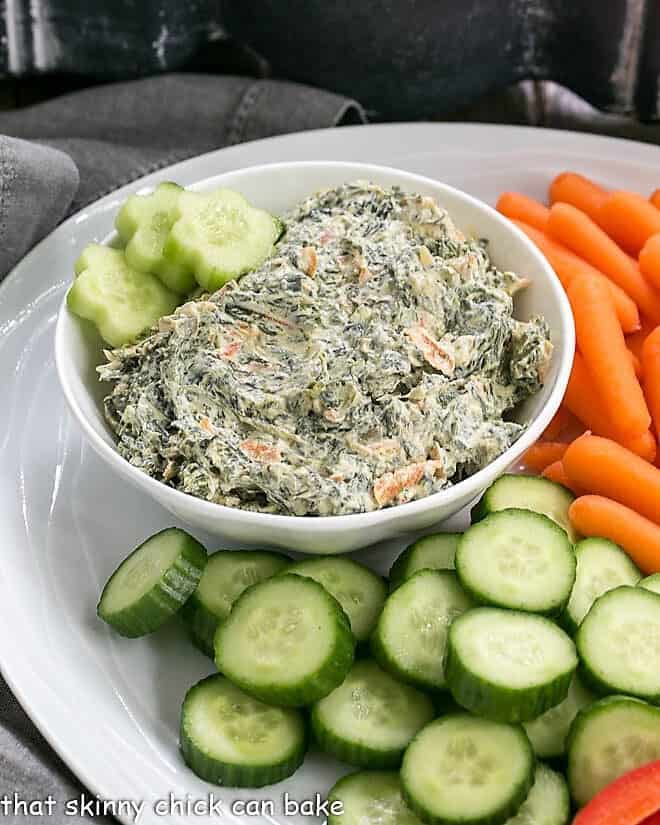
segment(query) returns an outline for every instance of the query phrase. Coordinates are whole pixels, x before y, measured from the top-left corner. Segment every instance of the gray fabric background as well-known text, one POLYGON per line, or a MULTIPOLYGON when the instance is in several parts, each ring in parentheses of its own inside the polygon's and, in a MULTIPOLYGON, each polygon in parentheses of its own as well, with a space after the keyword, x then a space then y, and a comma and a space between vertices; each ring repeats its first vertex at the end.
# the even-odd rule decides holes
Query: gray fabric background
MULTIPOLYGON (((0 278, 7 274, 12 265, 67 214, 125 183, 182 159, 220 147, 277 134, 364 121, 364 115, 358 103, 333 94, 298 85, 267 80, 185 74, 165 76, 93 88, 18 111, 0 112, 0 278)), ((0 677, 0 821, 10 823, 46 823, 74 825, 91 819, 64 815, 63 806, 67 799, 77 799, 85 791, 33 726, 0 677), (44 799, 50 794, 60 803, 53 817, 27 816, 2 807, 3 796, 17 794, 20 800, 44 799)), ((94 823, 109 822, 107 818, 94 818, 94 823)))

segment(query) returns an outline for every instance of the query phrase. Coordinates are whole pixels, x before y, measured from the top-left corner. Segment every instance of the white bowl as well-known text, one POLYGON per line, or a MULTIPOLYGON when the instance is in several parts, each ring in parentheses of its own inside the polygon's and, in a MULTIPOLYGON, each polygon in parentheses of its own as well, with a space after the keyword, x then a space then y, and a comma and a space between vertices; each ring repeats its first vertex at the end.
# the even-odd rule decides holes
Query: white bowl
POLYGON ((113 436, 103 417, 102 399, 107 390, 98 380, 95 367, 104 361, 101 341, 93 326, 71 314, 64 301, 60 310, 56 331, 55 354, 60 382, 70 408, 92 447, 117 474, 117 483, 127 482, 143 490, 184 522, 216 535, 255 545, 290 548, 310 553, 339 553, 353 550, 394 536, 430 528, 462 509, 521 457, 525 450, 539 438, 561 403, 570 372, 574 349, 574 328, 570 308, 560 283, 543 257, 521 232, 486 204, 466 194, 431 179, 389 168, 356 163, 304 162, 257 166, 224 174, 201 181, 195 188, 205 191, 222 185, 239 190, 252 202, 275 213, 282 213, 318 189, 357 179, 367 179, 385 186, 398 185, 405 190, 434 196, 467 235, 488 238, 490 254, 497 267, 529 277, 531 285, 516 297, 516 316, 523 319, 542 313, 549 324, 555 349, 544 387, 518 409, 517 418, 528 427, 511 447, 481 471, 447 489, 416 501, 368 513, 323 517, 301 517, 255 513, 208 502, 168 487, 129 464, 115 449, 113 436))

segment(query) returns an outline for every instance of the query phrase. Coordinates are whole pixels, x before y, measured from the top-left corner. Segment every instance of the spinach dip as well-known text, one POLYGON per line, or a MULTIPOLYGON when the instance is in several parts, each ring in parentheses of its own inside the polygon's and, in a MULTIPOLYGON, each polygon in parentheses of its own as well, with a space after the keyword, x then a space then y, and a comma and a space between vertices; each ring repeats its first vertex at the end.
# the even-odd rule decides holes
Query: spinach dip
POLYGON ((98 368, 102 380, 114 384, 104 406, 121 455, 146 473, 179 490, 210 501, 261 512, 295 515, 335 515, 370 511, 427 496, 479 470, 508 448, 524 429, 504 414, 539 389, 552 352, 547 324, 539 317, 527 322, 514 319, 512 295, 526 284, 525 279, 492 266, 485 242, 466 239, 434 199, 360 181, 317 193, 285 217, 285 234, 263 266, 213 293, 182 305, 139 342, 106 353, 108 363, 98 368))

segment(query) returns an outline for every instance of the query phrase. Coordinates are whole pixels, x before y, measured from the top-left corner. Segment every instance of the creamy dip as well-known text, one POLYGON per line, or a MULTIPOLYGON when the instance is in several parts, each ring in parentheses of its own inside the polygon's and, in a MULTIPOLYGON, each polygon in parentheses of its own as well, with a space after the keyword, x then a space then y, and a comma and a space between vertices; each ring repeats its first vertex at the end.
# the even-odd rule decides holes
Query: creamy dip
POLYGON ((114 385, 105 402, 106 418, 116 434, 121 455, 148 474, 184 492, 225 505, 278 514, 325 515, 364 512, 417 499, 437 491, 483 468, 517 439, 524 427, 503 415, 540 388, 552 348, 544 319, 515 320, 512 295, 527 283, 523 277, 493 267, 484 242, 466 239, 434 199, 359 181, 313 195, 285 218, 286 233, 264 265, 211 295, 185 304, 138 343, 107 353, 108 363, 99 368, 100 377, 114 385))

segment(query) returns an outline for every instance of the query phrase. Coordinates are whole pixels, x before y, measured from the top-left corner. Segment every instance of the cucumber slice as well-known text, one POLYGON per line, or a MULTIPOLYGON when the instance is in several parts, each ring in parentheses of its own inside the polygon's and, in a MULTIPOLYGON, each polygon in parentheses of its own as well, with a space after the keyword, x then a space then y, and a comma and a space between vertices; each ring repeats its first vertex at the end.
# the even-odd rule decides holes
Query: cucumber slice
POLYGON ((424 689, 439 690, 446 687, 443 661, 448 629, 453 619, 474 605, 462 588, 454 572, 422 569, 410 578, 388 597, 371 640, 372 654, 381 666, 398 678, 424 689))
POLYGON ((343 681, 353 662, 355 643, 348 619, 339 604, 321 585, 309 578, 285 574, 251 586, 235 602, 227 619, 219 626, 215 639, 215 660, 219 670, 248 693, 263 701, 278 705, 293 706, 311 704, 325 696, 343 681))
POLYGON ((293 564, 287 572, 311 578, 318 582, 339 602, 349 619, 354 636, 359 643, 368 639, 382 609, 387 593, 387 587, 383 579, 367 567, 345 557, 327 556, 300 561, 293 564))
POLYGON ((485 720, 466 714, 454 714, 437 720, 426 726, 414 739, 406 751, 401 770, 401 780, 403 795, 410 808, 425 822, 435 825, 500 825, 516 813, 527 796, 534 781, 534 754, 522 727, 485 720))
POLYGON ((402 798, 400 778, 398 772, 380 771, 358 771, 342 778, 333 786, 328 795, 330 810, 327 825, 422 825, 421 821, 408 807, 402 798), (333 813, 332 803, 340 803, 342 813, 333 813))
POLYGON ((658 594, 660 594, 660 573, 655 573, 645 578, 638 582, 639 586, 658 594))
POLYGON ((138 637, 155 631, 180 609, 196 588, 203 572, 207 559, 206 551, 202 545, 186 532, 177 528, 168 528, 154 535, 141 544, 122 562, 109 579, 102 592, 97 609, 97 615, 125 637, 138 637))
POLYGON ((399 765, 404 751, 415 734, 434 717, 434 710, 430 699, 413 688, 397 681, 374 662, 366 660, 356 662, 343 683, 313 706, 311 713, 311 726, 316 741, 323 750, 352 765, 370 768, 387 768, 399 765))
POLYGON ((394 562, 389 573, 390 589, 393 590, 418 571, 424 569, 453 570, 455 566, 454 559, 461 533, 437 533, 419 539, 405 549, 394 562))
POLYGON ((576 581, 561 622, 571 634, 575 632, 597 598, 606 592, 622 585, 635 585, 640 581, 641 573, 622 549, 612 541, 601 538, 589 538, 581 541, 574 547, 577 561, 576 581))
POLYGON ((556 483, 541 477, 506 474, 498 479, 487 489, 482 498, 473 509, 471 514, 473 522, 479 521, 489 514, 503 509, 514 508, 527 509, 545 515, 554 521, 567 532, 569 539, 573 542, 577 541, 579 536, 572 526, 568 514, 569 508, 575 497, 568 489, 556 483))
POLYGON ((566 739, 571 725, 578 712, 595 700, 593 696, 575 675, 571 683, 566 698, 559 704, 547 711, 538 718, 523 724, 536 754, 538 758, 552 759, 562 757, 566 750, 566 739))
POLYGON ((234 602, 247 587, 269 578, 285 569, 291 563, 291 559, 277 552, 256 551, 219 551, 210 555, 205 569, 197 588, 185 605, 181 614, 194 644, 213 659, 214 656, 214 640, 218 625, 228 616, 234 602))
POLYGON ((570 729, 567 745, 568 757, 567 776, 572 797, 578 806, 584 806, 600 791, 620 776, 642 765, 660 758, 660 709, 633 698, 620 696, 612 696, 594 703, 579 712, 570 729))
POLYGON ((196 286, 191 268, 170 262, 163 255, 163 248, 177 214, 177 204, 183 188, 172 182, 163 182, 149 195, 134 195, 128 198, 116 216, 115 227, 125 246, 125 254, 128 264, 136 270, 156 274, 169 289, 183 296, 188 293, 196 286))
POLYGON ((560 613, 568 601, 575 579, 576 561, 572 546, 565 531, 546 516, 524 509, 506 509, 491 514, 470 527, 460 540, 456 555, 456 571, 462 585, 475 600, 481 603, 553 616, 560 613))
POLYGON ((180 730, 180 747, 185 762, 201 778, 209 782, 230 787, 246 787, 255 788, 276 783, 292 775, 303 762, 307 743, 305 722, 300 711, 290 708, 275 708, 252 698, 219 674, 215 674, 200 681, 187 692, 182 708, 180 730))
POLYGON ((494 608, 475 608, 456 618, 449 629, 446 651, 445 672, 451 693, 459 704, 475 713, 497 721, 515 722, 532 720, 565 699, 577 662, 575 646, 567 634, 549 620, 538 615, 494 608))
POLYGON ((516 815, 507 821, 505 825, 568 825, 571 817, 570 797, 566 781, 562 775, 538 762, 535 770, 534 783, 527 797, 516 815))
POLYGON ((606 593, 596 600, 577 632, 576 643, 581 662, 581 671, 586 683, 598 694, 623 693, 654 702, 660 702, 660 595, 639 587, 622 586, 606 593))
POLYGON ((228 281, 237 278, 260 265, 271 254, 274 245, 282 231, 282 222, 265 211, 252 207, 242 195, 229 189, 220 189, 207 194, 185 191, 179 197, 177 208, 178 218, 173 225, 164 247, 164 255, 171 263, 192 269, 199 284, 209 291, 215 291, 228 281))
POLYGON ((90 245, 83 251, 76 266, 77 276, 67 295, 67 305, 73 313, 94 323, 104 341, 114 347, 123 346, 135 340, 139 335, 153 326, 162 317, 173 313, 179 302, 178 296, 165 287, 154 275, 137 271, 129 266, 122 251, 98 245, 90 245))

